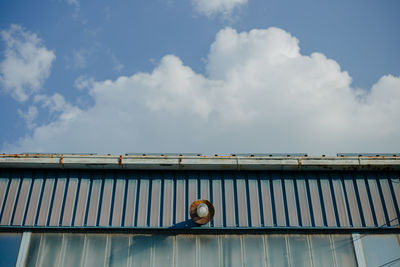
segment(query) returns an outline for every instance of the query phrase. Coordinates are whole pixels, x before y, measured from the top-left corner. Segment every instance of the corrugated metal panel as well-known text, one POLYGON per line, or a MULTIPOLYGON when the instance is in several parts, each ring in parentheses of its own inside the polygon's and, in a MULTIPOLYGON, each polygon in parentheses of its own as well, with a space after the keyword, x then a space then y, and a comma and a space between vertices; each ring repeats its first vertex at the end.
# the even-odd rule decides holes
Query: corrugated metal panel
POLYGON ((245 172, 225 171, 128 171, 70 170, 13 170, 1 169, 0 174, 0 218, 1 226, 98 227, 123 227, 154 228, 167 227, 184 228, 188 227, 190 217, 188 210, 194 200, 204 198, 209 200, 215 205, 215 216, 213 221, 202 227, 209 228, 244 228, 277 227, 287 228, 300 227, 326 228, 345 227, 398 227, 400 210, 400 172, 314 172, 262 171, 245 172))

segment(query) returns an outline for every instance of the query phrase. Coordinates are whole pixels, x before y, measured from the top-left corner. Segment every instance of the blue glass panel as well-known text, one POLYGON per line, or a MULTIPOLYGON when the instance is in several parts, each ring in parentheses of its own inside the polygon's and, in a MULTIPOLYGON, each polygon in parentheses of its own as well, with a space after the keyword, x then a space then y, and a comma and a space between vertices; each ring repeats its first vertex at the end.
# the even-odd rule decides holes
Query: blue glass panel
POLYGON ((0 266, 5 267, 11 266, 15 266, 16 261, 18 253, 20 243, 22 234, 12 234, 4 233, 6 234, 1 233, 0 236, 0 266))

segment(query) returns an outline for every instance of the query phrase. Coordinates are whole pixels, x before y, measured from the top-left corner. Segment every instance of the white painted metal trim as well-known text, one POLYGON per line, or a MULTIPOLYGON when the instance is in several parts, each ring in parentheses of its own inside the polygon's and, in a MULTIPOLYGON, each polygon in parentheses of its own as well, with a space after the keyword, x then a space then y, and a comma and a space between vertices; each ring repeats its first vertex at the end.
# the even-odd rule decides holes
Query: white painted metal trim
POLYGON ((359 233, 354 233, 353 235, 352 233, 353 243, 354 247, 357 261, 358 267, 367 267, 367 266, 365 258, 364 251, 362 243, 361 236, 359 233))
POLYGON ((44 155, 24 154, 10 155, 4 154, 0 156, 0 168, 67 168, 90 169, 146 169, 169 170, 354 170, 400 170, 400 157, 264 157, 230 156, 130 156, 104 155, 100 156, 94 155, 64 155, 60 154, 52 155, 44 155))
POLYGON ((24 232, 22 236, 22 237, 19 249, 16 265, 14 266, 18 267, 22 267, 24 266, 27 255, 28 250, 31 237, 31 232, 24 232))

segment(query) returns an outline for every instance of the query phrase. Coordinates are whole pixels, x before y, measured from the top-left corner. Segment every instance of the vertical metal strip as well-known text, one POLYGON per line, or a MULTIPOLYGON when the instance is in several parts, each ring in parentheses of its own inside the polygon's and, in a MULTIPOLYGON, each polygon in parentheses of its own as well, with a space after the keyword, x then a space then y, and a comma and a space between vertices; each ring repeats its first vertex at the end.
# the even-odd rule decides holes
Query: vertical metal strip
POLYGON ((368 181, 367 177, 364 173, 364 179, 363 179, 365 184, 367 193, 368 199, 370 206, 370 208, 373 220, 374 226, 379 226, 377 220, 375 211, 375 207, 372 198, 368 181))
POLYGON ((233 183, 233 190, 234 204, 233 202, 234 207, 234 211, 235 225, 237 228, 239 225, 239 219, 238 202, 237 184, 237 177, 236 173, 232 173, 231 175, 233 183))
POLYGON ((327 236, 329 237, 331 247, 330 252, 331 252, 333 257, 332 257, 334 262, 334 266, 339 267, 339 266, 337 262, 335 247, 333 237, 332 235, 327 236))
POLYGON ((184 175, 183 180, 185 184, 185 193, 184 191, 185 197, 185 204, 184 219, 185 221, 189 219, 189 215, 188 211, 191 204, 192 203, 188 203, 189 180, 189 176, 185 171, 184 175))
MULTIPOLYGON (((207 172, 209 179, 209 190, 210 202, 213 203, 213 190, 212 175, 209 175, 211 174, 207 172)), ((212 228, 213 226, 214 228, 214 220, 211 220, 210 224, 212 228)))
POLYGON ((128 185, 128 175, 126 171, 125 174, 125 184, 124 195, 122 211, 121 226, 124 227, 125 225, 126 208, 127 202, 128 185))
POLYGON ((37 223, 39 216, 42 205, 41 205, 43 197, 45 185, 46 184, 46 180, 47 172, 43 173, 43 182, 42 182, 40 191, 39 200, 38 202, 36 214, 34 222, 34 226, 37 226, 37 223))
POLYGON ((29 206, 32 193, 34 182, 35 173, 32 173, 31 184, 30 182, 28 194, 26 202, 25 209, 23 216, 22 222, 22 226, 25 226, 26 216, 27 216, 28 208, 29 206))
POLYGON ((201 199, 201 185, 200 178, 200 174, 198 171, 197 176, 197 199, 201 199))
POLYGON ((6 204, 7 198, 8 198, 9 190, 11 182, 11 173, 10 176, 9 176, 6 188, 4 195, 4 198, 2 202, 2 206, 0 208, 0 220, 1 222, 2 218, 6 204))
POLYGON ((53 204, 54 202, 55 194, 57 187, 59 176, 58 178, 58 174, 56 171, 55 176, 55 181, 53 185, 52 194, 50 200, 49 210, 48 213, 47 220, 45 225, 48 226, 50 222, 50 219, 52 215, 53 204))
POLYGON ((101 181, 101 186, 99 196, 98 210, 97 213, 96 226, 99 226, 101 211, 102 203, 103 199, 103 195, 105 180, 106 179, 103 175, 103 178, 99 181, 101 181))
POLYGON ((310 194, 309 179, 307 174, 305 177, 305 180, 306 188, 308 204, 309 208, 311 224, 312 227, 315 227, 314 212, 312 203, 311 192, 310 194))
POLYGON ((272 176, 270 176, 268 177, 269 181, 270 194, 271 200, 271 206, 272 210, 273 224, 275 226, 277 226, 277 219, 276 212, 275 201, 274 192, 272 176))
POLYGON ((328 178, 329 182, 329 186, 332 200, 335 217, 336 223, 337 228, 338 227, 340 227, 340 220, 337 205, 337 203, 334 190, 332 179, 333 179, 331 175, 329 175, 328 178))
POLYGON ((248 225, 248 227, 252 227, 251 209, 250 196, 249 188, 249 184, 248 179, 249 181, 248 173, 246 173, 245 180, 245 186, 246 198, 247 206, 246 204, 247 209, 248 225))
POLYGON ((326 210, 324 202, 324 197, 322 191, 321 183, 320 179, 321 179, 319 174, 316 174, 317 181, 318 193, 319 196, 321 209, 323 221, 324 226, 327 227, 327 221, 326 210))
POLYGON ((23 267, 25 264, 26 259, 30 241, 31 236, 31 232, 24 232, 22 236, 22 237, 18 253, 16 265, 14 266, 19 267, 23 267))
POLYGON ((75 220, 77 209, 79 199, 81 183, 82 179, 82 176, 80 172, 78 175, 78 183, 76 192, 75 197, 74 205, 73 209, 72 214, 71 226, 75 226, 75 220))
POLYGON ((351 226, 352 228, 353 224, 351 213, 349 202, 348 198, 345 184, 343 176, 342 175, 340 179, 341 183, 343 192, 343 197, 345 201, 345 205, 348 217, 349 223, 350 227, 351 226))
POLYGON ((222 222, 223 227, 226 227, 226 214, 225 191, 225 181, 223 173, 221 173, 221 190, 222 214, 223 224, 222 222))
POLYGON ((175 173, 172 174, 173 184, 173 190, 172 194, 173 194, 172 216, 172 224, 175 225, 176 223, 176 205, 177 183, 177 178, 175 173))
POLYGON ((141 178, 136 172, 137 178, 137 186, 135 200, 135 206, 134 223, 134 227, 137 227, 138 215, 139 202, 140 194, 140 186, 141 178))
POLYGON ((391 194, 392 199, 396 213, 396 215, 398 219, 399 222, 400 220, 400 212, 399 207, 397 203, 396 195, 395 194, 392 182, 393 182, 391 176, 388 175, 388 183, 391 194))
POLYGON ((160 199, 159 222, 159 226, 163 227, 163 219, 164 201, 164 186, 165 174, 164 176, 161 172, 160 175, 161 182, 160 195, 160 199))
POLYGON ((355 233, 353 234, 352 235, 353 243, 355 251, 358 267, 367 267, 363 248, 361 238, 359 233, 355 233))
POLYGON ((18 202, 20 194, 21 189, 24 176, 23 172, 20 178, 20 183, 19 181, 18 186, 17 193, 15 198, 14 205, 12 213, 10 220, 10 225, 13 225, 13 223, 18 202))
POLYGON ((260 173, 257 173, 257 185, 258 193, 259 203, 260 221, 261 227, 264 227, 265 224, 264 219, 264 210, 262 198, 261 181, 260 173))
POLYGON ((359 193, 358 186, 356 182, 356 179, 353 174, 351 177, 353 184, 355 194, 358 208, 359 209, 359 213, 362 226, 364 227, 366 226, 365 221, 364 215, 360 199, 359 193))
POLYGON ((147 195, 148 199, 147 204, 148 205, 147 208, 146 225, 146 226, 150 226, 151 224, 151 211, 152 199, 152 195, 153 179, 152 174, 153 173, 149 172, 147 174, 149 181, 148 191, 147 195))
POLYGON ((298 223, 301 228, 302 226, 302 217, 300 205, 299 195, 298 190, 297 179, 297 175, 294 175, 293 178, 294 190, 295 198, 296 208, 298 215, 298 223))
POLYGON ((66 199, 68 191, 70 178, 70 172, 68 169, 66 176, 66 181, 64 193, 62 204, 62 206, 60 211, 59 226, 63 225, 62 224, 64 214, 66 199))
POLYGON ((111 197, 110 210, 108 226, 112 226, 113 214, 115 202, 115 193, 116 189, 117 177, 116 179, 117 175, 115 171, 113 177, 113 187, 111 193, 112 194, 111 197))
POLYGON ((90 177, 89 182, 89 186, 87 200, 85 212, 84 223, 83 221, 83 226, 87 226, 87 222, 89 211, 91 199, 92 190, 93 182, 93 174, 91 174, 90 177))
POLYGON ((285 221, 286 226, 290 226, 289 214, 288 209, 287 200, 286 189, 285 180, 283 176, 283 174, 281 171, 280 175, 282 191, 282 195, 284 207, 285 221))
POLYGON ((380 180, 376 174, 375 177, 377 185, 380 198, 381 201, 384 214, 386 223, 386 226, 390 226, 390 221, 391 219, 389 217, 387 208, 383 194, 383 193, 381 185, 380 180))
POLYGON ((288 266, 293 267, 291 266, 295 267, 292 263, 291 256, 291 252, 290 248, 289 239, 288 235, 284 235, 285 240, 286 244, 286 250, 288 262, 288 266))

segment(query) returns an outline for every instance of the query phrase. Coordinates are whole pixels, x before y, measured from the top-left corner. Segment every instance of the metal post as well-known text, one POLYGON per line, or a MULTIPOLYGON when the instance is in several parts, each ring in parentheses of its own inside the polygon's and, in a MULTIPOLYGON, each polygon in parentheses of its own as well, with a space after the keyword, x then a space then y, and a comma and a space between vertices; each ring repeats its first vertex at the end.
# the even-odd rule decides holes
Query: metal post
POLYGON ((19 249, 16 265, 14 266, 18 267, 22 267, 24 266, 27 255, 28 250, 31 236, 31 232, 24 232, 22 236, 22 238, 19 249))

